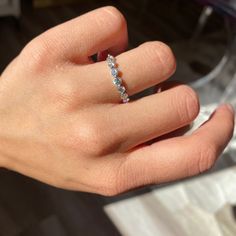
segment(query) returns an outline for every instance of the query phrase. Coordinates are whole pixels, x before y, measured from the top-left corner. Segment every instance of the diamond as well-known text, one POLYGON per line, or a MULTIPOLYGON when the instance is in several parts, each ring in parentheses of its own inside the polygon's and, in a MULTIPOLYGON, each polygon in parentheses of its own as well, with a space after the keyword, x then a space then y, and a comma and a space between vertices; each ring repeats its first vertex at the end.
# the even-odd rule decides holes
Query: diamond
POLYGON ((118 90, 121 94, 125 93, 126 90, 124 86, 120 86, 119 85, 118 90))
POLYGON ((115 63, 112 61, 108 61, 108 65, 110 68, 114 68, 115 67, 115 63))
POLYGON ((114 85, 119 86, 117 87, 121 86, 122 82, 121 78, 117 77, 113 80, 114 85))
POLYGON ((125 85, 124 87, 122 84, 122 78, 121 78, 117 75, 119 74, 118 65, 116 63, 116 58, 109 54, 108 55, 106 60, 109 68, 110 68, 110 72, 113 78, 113 83, 116 87, 119 93, 123 103, 127 103, 131 100, 130 99, 126 91, 125 85))
POLYGON ((118 69, 114 68, 112 68, 111 71, 112 76, 115 77, 118 75, 118 69))
POLYGON ((121 98, 124 100, 128 99, 128 95, 125 91, 125 93, 121 94, 121 98))
POLYGON ((123 103, 127 103, 131 100, 128 98, 127 99, 123 99, 123 103))
POLYGON ((115 57, 111 56, 113 55, 108 54, 107 59, 108 60, 115 62, 115 57))
POLYGON ((115 67, 115 58, 113 56, 109 55, 108 54, 107 61, 108 65, 110 68, 115 67))

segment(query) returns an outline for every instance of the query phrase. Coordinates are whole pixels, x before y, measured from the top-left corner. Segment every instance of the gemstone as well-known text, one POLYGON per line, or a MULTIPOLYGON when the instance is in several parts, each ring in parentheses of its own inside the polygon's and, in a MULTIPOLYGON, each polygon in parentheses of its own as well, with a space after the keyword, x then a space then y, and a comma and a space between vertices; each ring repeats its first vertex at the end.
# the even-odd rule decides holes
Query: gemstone
POLYGON ((115 58, 113 56, 109 55, 108 54, 107 60, 108 66, 111 68, 115 66, 115 58))
POLYGON ((128 94, 127 93, 123 93, 122 95, 121 93, 121 98, 124 100, 128 99, 128 94))
POLYGON ((118 70, 116 68, 112 68, 111 71, 112 76, 115 77, 118 75, 118 70))
POLYGON ((111 61, 108 61, 108 65, 110 68, 114 68, 115 67, 115 63, 111 61))
POLYGON ((131 100, 128 98, 127 99, 123 99, 123 103, 127 103, 131 100))
POLYGON ((122 81, 121 78, 117 77, 113 80, 114 85, 119 86, 121 86, 122 81))
POLYGON ((113 55, 108 54, 107 59, 108 60, 115 62, 115 57, 111 56, 113 55))
POLYGON ((124 86, 120 86, 119 85, 118 90, 121 94, 125 93, 126 90, 124 86))

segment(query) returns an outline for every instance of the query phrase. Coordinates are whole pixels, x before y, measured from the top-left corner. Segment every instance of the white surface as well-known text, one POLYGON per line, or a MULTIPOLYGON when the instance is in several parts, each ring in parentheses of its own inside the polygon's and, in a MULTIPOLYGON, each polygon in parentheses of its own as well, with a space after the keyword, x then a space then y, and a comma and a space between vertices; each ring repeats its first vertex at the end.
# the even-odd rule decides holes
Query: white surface
POLYGON ((236 166, 232 168, 191 180, 157 190, 151 192, 143 195, 118 202, 105 206, 105 211, 122 235, 127 236, 216 236, 236 236, 236 221, 232 214, 232 204, 236 204, 236 166))

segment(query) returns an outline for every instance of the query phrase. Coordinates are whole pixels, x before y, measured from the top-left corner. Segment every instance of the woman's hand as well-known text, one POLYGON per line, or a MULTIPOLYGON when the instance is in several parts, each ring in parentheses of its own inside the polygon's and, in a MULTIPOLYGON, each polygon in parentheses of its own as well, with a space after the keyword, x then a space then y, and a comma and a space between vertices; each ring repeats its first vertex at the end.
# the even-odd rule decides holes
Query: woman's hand
POLYGON ((41 181, 61 188, 91 192, 107 195, 114 195, 130 189, 149 184, 156 184, 198 174, 210 168, 229 141, 233 132, 234 114, 229 106, 223 106, 215 112, 211 119, 190 136, 175 137, 155 142, 149 146, 147 142, 184 126, 192 122, 198 114, 199 108, 198 97, 192 89, 184 85, 176 86, 157 94, 151 95, 126 104, 121 104, 119 95, 112 81, 109 69, 105 61, 93 63, 90 56, 99 52, 99 58, 104 59, 104 50, 116 56, 129 95, 135 94, 143 90, 166 80, 175 71, 175 59, 169 47, 159 42, 149 42, 127 52, 122 53, 127 46, 127 31, 125 19, 118 10, 112 7, 103 7, 49 30, 29 43, 3 73, 0 82, 0 166, 13 170, 41 181))

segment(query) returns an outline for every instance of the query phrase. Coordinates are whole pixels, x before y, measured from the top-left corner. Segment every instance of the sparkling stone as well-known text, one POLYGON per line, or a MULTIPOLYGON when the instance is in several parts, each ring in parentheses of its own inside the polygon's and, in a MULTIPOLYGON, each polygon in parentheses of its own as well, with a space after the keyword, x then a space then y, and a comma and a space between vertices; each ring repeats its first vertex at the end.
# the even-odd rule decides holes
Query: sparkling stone
POLYGON ((113 80, 114 85, 119 86, 121 86, 122 81, 121 78, 117 77, 113 80))
POLYGON ((108 54, 107 59, 108 65, 110 63, 114 63, 115 65, 115 58, 113 56, 109 55, 108 54))
POLYGON ((111 71, 112 76, 115 77, 118 75, 118 70, 116 68, 112 68, 111 71))
POLYGON ((127 93, 123 93, 121 96, 122 99, 124 100, 128 99, 128 94, 127 93))
POLYGON ((128 98, 127 99, 123 99, 123 103, 127 103, 131 100, 128 98))
POLYGON ((107 59, 113 61, 115 61, 115 57, 111 56, 113 55, 108 54, 107 59))
POLYGON ((125 93, 126 90, 124 86, 120 86, 119 85, 118 90, 121 94, 125 93))
POLYGON ((115 63, 111 61, 108 61, 108 65, 110 68, 114 68, 115 67, 115 63))

